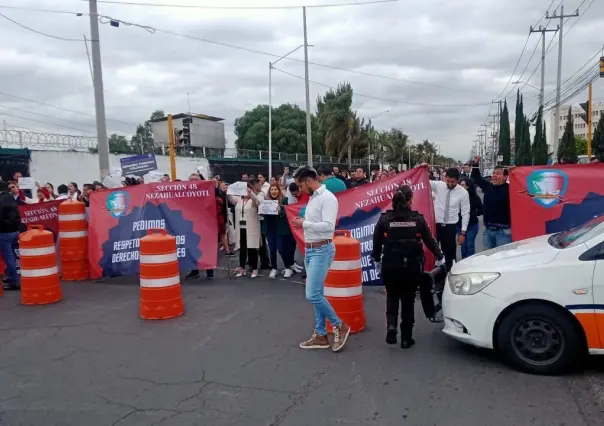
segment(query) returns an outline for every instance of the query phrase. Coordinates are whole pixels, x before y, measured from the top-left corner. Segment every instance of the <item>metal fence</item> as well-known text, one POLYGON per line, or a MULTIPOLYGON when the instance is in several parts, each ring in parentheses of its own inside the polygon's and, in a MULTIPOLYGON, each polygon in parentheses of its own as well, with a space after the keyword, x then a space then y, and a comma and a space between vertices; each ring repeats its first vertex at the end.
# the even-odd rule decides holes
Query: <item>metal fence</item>
MULTIPOLYGON (((0 146, 7 148, 24 148, 46 150, 75 151, 89 152, 97 149, 97 137, 58 134, 15 130, 0 130, 0 146)), ((268 161, 270 152, 261 150, 250 150, 231 148, 214 148, 185 146, 176 146, 176 156, 187 157, 204 157, 208 159, 237 159, 255 161, 268 161)), ((303 164, 308 162, 308 154, 298 153, 292 153, 272 152, 272 161, 278 161, 288 163, 298 163, 303 164)), ((347 157, 340 160, 336 157, 313 155, 313 164, 328 164, 347 163, 347 157)), ((156 146, 155 153, 161 155, 168 155, 168 146, 156 146)), ((352 164, 366 164, 367 158, 352 159, 352 164)), ((128 154, 124 152, 111 152, 115 154, 128 154)), ((139 153, 133 152, 129 153, 134 155, 139 153)))

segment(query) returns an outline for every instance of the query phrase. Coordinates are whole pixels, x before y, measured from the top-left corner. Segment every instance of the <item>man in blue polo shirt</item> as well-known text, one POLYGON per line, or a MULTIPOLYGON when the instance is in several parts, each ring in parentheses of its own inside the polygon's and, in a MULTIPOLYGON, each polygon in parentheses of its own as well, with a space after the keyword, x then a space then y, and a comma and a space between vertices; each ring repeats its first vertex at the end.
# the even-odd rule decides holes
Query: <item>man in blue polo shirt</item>
POLYGON ((331 193, 335 194, 339 192, 343 191, 347 189, 346 184, 340 179, 334 176, 332 169, 327 166, 322 165, 317 168, 318 179, 331 193))

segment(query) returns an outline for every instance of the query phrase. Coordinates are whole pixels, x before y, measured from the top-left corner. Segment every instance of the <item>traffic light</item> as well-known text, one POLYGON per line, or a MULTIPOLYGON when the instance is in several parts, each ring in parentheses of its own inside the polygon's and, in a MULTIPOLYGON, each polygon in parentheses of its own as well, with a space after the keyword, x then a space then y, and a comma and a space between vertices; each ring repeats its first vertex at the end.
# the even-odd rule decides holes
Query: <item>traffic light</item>
POLYGON ((192 119, 189 117, 185 118, 183 118, 182 122, 183 126, 182 130, 179 133, 179 144, 185 146, 190 146, 191 143, 190 138, 190 127, 192 119))
POLYGON ((600 59, 600 77, 603 78, 604 78, 604 57, 603 55, 600 59))
POLYGON ((587 102, 578 104, 582 107, 581 108, 585 111, 584 115, 582 112, 580 115, 580 117, 585 121, 583 122, 588 123, 591 112, 590 111, 590 105, 591 107, 589 100, 587 102))

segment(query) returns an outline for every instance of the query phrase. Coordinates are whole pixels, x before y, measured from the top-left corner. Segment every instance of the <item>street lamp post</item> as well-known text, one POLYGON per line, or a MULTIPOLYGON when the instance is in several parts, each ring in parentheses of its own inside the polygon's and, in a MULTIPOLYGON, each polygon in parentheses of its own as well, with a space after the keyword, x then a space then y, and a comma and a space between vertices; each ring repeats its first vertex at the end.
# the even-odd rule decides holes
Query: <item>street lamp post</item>
POLYGON ((272 71, 273 67, 276 63, 290 55, 306 45, 301 45, 299 46, 273 62, 269 62, 269 124, 269 145, 268 149, 269 153, 269 161, 268 168, 269 182, 272 176, 272 71))

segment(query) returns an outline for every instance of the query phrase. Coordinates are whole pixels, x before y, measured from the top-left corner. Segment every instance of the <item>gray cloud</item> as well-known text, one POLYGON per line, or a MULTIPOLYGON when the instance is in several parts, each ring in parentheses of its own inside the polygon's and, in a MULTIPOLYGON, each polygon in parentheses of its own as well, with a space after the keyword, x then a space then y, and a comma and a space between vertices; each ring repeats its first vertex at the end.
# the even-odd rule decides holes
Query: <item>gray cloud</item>
MULTIPOLYGON (((311 80, 333 86, 348 80, 356 92, 385 100, 355 97, 354 106, 367 119, 388 110, 373 121, 378 128, 402 127, 416 142, 426 138, 439 144, 443 153, 462 159, 467 157, 480 124, 487 122, 490 102, 500 93, 510 77, 528 33, 529 26, 537 23, 551 1, 427 0, 358 7, 308 9, 309 51, 310 60, 318 63, 447 87, 437 88, 345 72, 310 65, 311 80), (451 108, 395 103, 385 99, 428 104, 483 104, 477 107, 451 108)), ((108 121, 108 131, 128 134, 156 108, 175 113, 186 111, 189 92, 193 111, 225 118, 228 140, 233 143, 233 120, 255 105, 268 102, 268 61, 275 58, 158 32, 151 34, 141 27, 100 25, 107 117, 127 124, 108 121)), ((94 114, 94 100, 85 43, 60 41, 35 34, 4 20, 0 28, 0 37, 7 42, 0 47, 0 91, 83 112, 94 114)), ((302 15, 300 10, 221 11, 145 8, 100 4, 100 13, 129 22, 280 55, 302 44, 302 15)), ((588 0, 581 7, 591 6, 588 12, 564 39, 563 81, 571 75, 602 46, 601 29, 604 24, 604 3, 588 0)), ((94 118, 0 96, 0 104, 57 118, 42 117, 0 107, 0 119, 10 124, 55 132, 79 132, 32 121, 39 120, 94 132, 94 118), (7 116, 2 113, 32 118, 27 120, 7 116)), ((88 17, 0 9, 1 13, 36 30, 77 40, 90 33, 88 17)), ((291 102, 304 106, 304 81, 276 72, 273 77, 273 103, 291 102)), ((87 12, 87 4, 74 0, 19 1, 4 1, 15 6, 87 12)), ((541 57, 539 48, 521 79, 520 75, 539 38, 533 34, 513 80, 527 80, 541 57)), ((552 48, 546 59, 546 95, 555 88, 557 48, 552 48)), ((304 64, 286 59, 277 64, 280 69, 303 77, 304 64)), ((536 92, 527 86, 524 91, 527 114, 537 106, 536 92)), ((311 84, 311 106, 327 88, 311 84)), ((604 86, 599 81, 595 88, 595 99, 604 100, 604 86)), ((578 6, 582 0, 565 1, 567 12, 578 6)), ((539 69, 529 82, 539 86, 539 69)), ((506 89, 513 107, 513 85, 506 89)), ((303 59, 301 49, 291 57, 303 59)), ((280 3, 300 4, 298 0, 288 0, 280 3)), ((254 0, 253 5, 262 5, 264 1, 254 0)), ((583 101, 583 94, 574 101, 583 101)))

